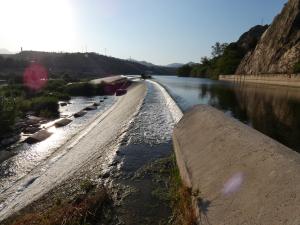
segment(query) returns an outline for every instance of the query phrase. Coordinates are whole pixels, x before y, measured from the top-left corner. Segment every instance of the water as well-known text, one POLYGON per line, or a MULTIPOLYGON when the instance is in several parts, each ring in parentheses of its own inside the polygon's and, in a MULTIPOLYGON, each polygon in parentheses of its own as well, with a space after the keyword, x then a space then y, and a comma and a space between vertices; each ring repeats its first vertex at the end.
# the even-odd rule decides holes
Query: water
POLYGON ((154 76, 154 79, 163 85, 174 99, 183 111, 187 111, 193 106, 199 104, 204 104, 213 106, 223 111, 227 114, 237 119, 298 152, 300 152, 300 88, 253 84, 238 84, 222 81, 214 81, 206 79, 196 78, 183 78, 171 76, 154 76))
MULTIPOLYGON (((50 165, 59 159, 65 152, 58 152, 60 146, 61 146, 92 121, 95 117, 103 112, 115 102, 115 97, 111 96, 107 98, 104 102, 101 102, 97 110, 89 111, 85 116, 78 118, 73 118, 70 116, 90 105, 103 99, 103 97, 97 96, 91 98, 77 97, 71 99, 70 104, 64 107, 60 107, 60 113, 61 117, 70 117, 74 120, 69 125, 60 128, 50 127, 48 130, 53 133, 49 138, 39 143, 31 145, 24 143, 19 144, 10 150, 16 153, 16 155, 5 161, 0 164, 0 195, 2 194, 20 180, 40 165, 46 161, 50 165)), ((20 192, 37 178, 33 177, 23 185, 18 188, 20 192)), ((1 210, 1 203, 5 198, 3 199, 0 198, 0 212, 1 210)))

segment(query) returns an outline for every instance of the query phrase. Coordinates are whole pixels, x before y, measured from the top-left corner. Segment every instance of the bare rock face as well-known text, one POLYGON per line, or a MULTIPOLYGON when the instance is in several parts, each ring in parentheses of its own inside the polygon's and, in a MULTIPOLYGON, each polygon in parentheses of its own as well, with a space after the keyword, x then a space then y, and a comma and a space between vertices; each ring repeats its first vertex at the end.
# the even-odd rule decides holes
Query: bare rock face
POLYGON ((251 51, 253 51, 257 44, 263 34, 267 29, 270 26, 266 25, 262 26, 263 25, 257 25, 253 27, 249 30, 250 31, 245 32, 239 39, 236 44, 242 49, 246 52, 251 51))
POLYGON ((242 61, 235 74, 264 74, 291 73, 295 64, 299 61, 300 53, 300 0, 290 0, 284 7, 282 11, 274 20, 272 24, 265 32, 262 36, 256 47, 252 52, 248 52, 242 61))

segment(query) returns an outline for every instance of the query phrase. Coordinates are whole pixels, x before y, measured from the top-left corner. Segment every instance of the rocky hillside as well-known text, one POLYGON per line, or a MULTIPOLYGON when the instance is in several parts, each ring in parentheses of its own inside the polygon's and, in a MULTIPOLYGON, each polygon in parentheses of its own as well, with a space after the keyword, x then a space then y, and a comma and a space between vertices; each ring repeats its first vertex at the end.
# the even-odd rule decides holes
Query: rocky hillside
POLYGON ((38 62, 47 68, 51 74, 67 74, 78 77, 87 76, 91 77, 93 76, 98 77, 117 74, 140 74, 149 71, 153 72, 155 74, 175 74, 175 69, 171 68, 152 65, 150 66, 144 65, 140 63, 101 55, 94 53, 52 53, 46 52, 24 51, 20 53, 12 55, 0 55, 0 73, 8 73, 21 71, 32 61, 38 62))
POLYGON ((290 0, 285 5, 281 13, 276 17, 271 25, 262 36, 255 49, 247 54, 246 55, 237 69, 236 74, 260 74, 283 73, 289 73, 293 72, 294 65, 299 62, 300 52, 300 0, 290 0))
POLYGON ((240 48, 244 50, 246 53, 253 50, 256 46, 258 42, 263 34, 267 29, 270 26, 266 25, 262 26, 263 25, 257 25, 253 27, 248 31, 243 34, 236 43, 240 48))

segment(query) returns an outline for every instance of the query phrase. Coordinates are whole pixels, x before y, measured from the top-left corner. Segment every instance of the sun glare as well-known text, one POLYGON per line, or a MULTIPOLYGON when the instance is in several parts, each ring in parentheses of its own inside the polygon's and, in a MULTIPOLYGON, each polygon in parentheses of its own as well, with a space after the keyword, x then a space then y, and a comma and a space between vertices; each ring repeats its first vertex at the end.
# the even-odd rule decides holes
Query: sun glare
POLYGON ((73 48, 76 41, 76 30, 72 6, 69 0, 0 0, 0 7, 1 11, 0 16, 0 22, 2 30, 0 39, 2 44, 11 43, 18 43, 19 47, 23 46, 25 49, 53 51, 63 50, 67 51, 73 48))

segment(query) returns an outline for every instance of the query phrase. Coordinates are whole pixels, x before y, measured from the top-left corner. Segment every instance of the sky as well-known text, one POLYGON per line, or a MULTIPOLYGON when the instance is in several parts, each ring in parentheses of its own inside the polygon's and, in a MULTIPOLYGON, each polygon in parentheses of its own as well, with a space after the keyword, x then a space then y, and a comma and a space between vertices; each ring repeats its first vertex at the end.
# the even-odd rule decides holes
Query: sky
POLYGON ((0 48, 7 49, 12 52, 19 52, 21 47, 25 50, 31 50, 65 52, 95 52, 119 58, 128 59, 144 60, 159 65, 166 65, 170 63, 176 63, 198 62, 202 56, 210 56, 212 45, 216 42, 232 42, 237 40, 241 34, 258 24, 269 24, 282 9, 287 0, 158 0, 0 0, 0 48))

